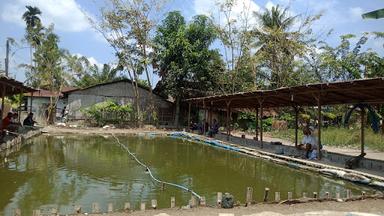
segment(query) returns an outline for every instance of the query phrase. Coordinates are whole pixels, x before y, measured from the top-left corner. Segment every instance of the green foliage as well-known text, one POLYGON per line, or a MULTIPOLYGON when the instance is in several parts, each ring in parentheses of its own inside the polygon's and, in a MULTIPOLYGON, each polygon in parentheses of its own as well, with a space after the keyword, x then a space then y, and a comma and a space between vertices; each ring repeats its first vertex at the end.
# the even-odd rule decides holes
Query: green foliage
POLYGON ((113 68, 107 64, 103 64, 102 68, 95 64, 91 64, 86 57, 82 56, 71 55, 70 53, 66 53, 65 58, 66 64, 65 64, 67 72, 71 73, 70 79, 71 85, 78 87, 83 88, 102 83, 114 81, 119 80, 125 78, 118 75, 119 68, 113 68))
POLYGON ((124 121, 133 121, 135 118, 133 110, 131 104, 121 105, 120 105, 113 101, 110 100, 95 104, 82 110, 81 110, 90 120, 95 122, 97 126, 102 126, 108 123, 120 123, 124 121))

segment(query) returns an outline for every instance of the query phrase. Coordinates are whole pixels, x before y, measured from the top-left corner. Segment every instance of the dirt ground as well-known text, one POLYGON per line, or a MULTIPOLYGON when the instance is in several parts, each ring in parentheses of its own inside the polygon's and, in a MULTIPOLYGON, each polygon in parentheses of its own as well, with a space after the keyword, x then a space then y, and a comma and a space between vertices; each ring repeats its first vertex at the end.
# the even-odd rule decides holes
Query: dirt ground
POLYGON ((114 213, 104 214, 102 215, 117 216, 129 215, 134 216, 208 216, 265 216, 298 215, 326 215, 333 216, 343 215, 347 216, 362 215, 384 215, 384 200, 380 199, 375 200, 352 201, 348 202, 336 202, 332 201, 324 202, 314 202, 289 205, 283 204, 258 204, 247 207, 236 207, 232 209, 223 209, 204 207, 189 209, 166 209, 154 210, 138 211, 127 213, 114 213))

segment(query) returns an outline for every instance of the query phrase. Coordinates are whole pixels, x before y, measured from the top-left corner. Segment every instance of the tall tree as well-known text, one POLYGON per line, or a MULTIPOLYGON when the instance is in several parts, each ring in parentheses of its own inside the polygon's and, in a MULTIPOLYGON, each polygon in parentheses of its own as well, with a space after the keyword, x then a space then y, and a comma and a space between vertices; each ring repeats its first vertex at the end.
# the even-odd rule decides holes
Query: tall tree
POLYGON ((62 87, 67 84, 66 83, 63 67, 63 63, 62 59, 63 55, 63 51, 58 46, 59 38, 53 31, 53 24, 49 28, 45 29, 43 37, 41 39, 41 44, 37 46, 36 50, 34 54, 34 59, 35 65, 33 74, 27 74, 27 78, 34 88, 35 87, 46 89, 54 93, 54 95, 50 97, 50 103, 48 108, 48 112, 47 121, 50 124, 54 123, 54 120, 56 112, 56 107, 62 87))
POLYGON ((154 21, 152 20, 158 10, 161 6, 161 1, 151 0, 109 0, 109 5, 102 10, 102 19, 99 23, 93 21, 94 26, 102 33, 105 38, 115 50, 120 63, 119 67, 127 71, 130 79, 134 81, 136 111, 138 119, 139 125, 141 125, 142 119, 142 113, 140 109, 140 97, 138 88, 139 76, 143 73, 145 73, 150 92, 150 105, 146 111, 153 117, 155 115, 154 106, 154 100, 152 92, 151 72, 153 69, 149 68, 151 64, 152 37, 151 33, 154 28, 154 21))
POLYGON ((311 16, 307 17, 300 23, 297 16, 290 16, 288 12, 288 8, 282 8, 278 5, 268 10, 268 9, 263 12, 258 12, 254 14, 258 19, 260 25, 254 29, 255 47, 257 50, 255 56, 259 63, 258 67, 263 71, 263 75, 269 85, 270 88, 276 88, 288 85, 295 82, 294 81, 295 76, 291 76, 294 72, 295 58, 301 58, 306 54, 309 49, 309 45, 314 41, 310 36, 312 34, 311 25, 315 20, 319 19, 321 15, 311 16), (300 27, 294 29, 292 28, 295 23, 300 27))
POLYGON ((22 16, 22 18, 26 23, 26 31, 25 38, 30 45, 30 64, 31 64, 29 68, 30 69, 29 73, 33 74, 33 49, 40 45, 42 34, 43 26, 42 26, 40 17, 39 17, 42 13, 38 7, 28 6, 26 6, 27 12, 26 10, 22 16))
POLYGON ((244 1, 238 0, 227 0, 223 1, 217 1, 217 5, 219 10, 218 14, 213 14, 211 19, 215 20, 215 28, 218 34, 218 38, 223 46, 223 52, 226 64, 226 73, 223 77, 222 84, 222 91, 234 93, 234 92, 250 90, 256 88, 255 83, 255 76, 256 72, 253 66, 253 61, 250 50, 251 46, 251 37, 250 33, 252 21, 252 13, 253 13, 251 5, 246 5, 244 1), (242 11, 239 15, 236 11, 236 7, 242 7, 242 11))
POLYGON ((217 91, 218 87, 218 80, 223 70, 223 64, 217 50, 212 50, 209 48, 216 37, 213 30, 214 26, 208 17, 204 16, 195 16, 188 26, 179 11, 174 11, 169 13, 159 26, 155 40, 156 44, 157 64, 159 68, 159 74, 165 91, 175 99, 176 103, 175 126, 179 126, 180 105, 182 100, 188 97, 199 95, 201 96, 213 91, 217 91))

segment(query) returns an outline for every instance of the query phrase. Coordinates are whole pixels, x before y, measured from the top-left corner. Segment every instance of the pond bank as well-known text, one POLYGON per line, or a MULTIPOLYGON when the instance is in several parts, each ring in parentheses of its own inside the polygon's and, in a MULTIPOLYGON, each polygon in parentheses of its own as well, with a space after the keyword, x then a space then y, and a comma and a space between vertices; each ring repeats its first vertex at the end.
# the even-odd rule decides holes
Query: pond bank
POLYGON ((384 215, 384 199, 372 199, 372 200, 341 202, 335 202, 331 201, 327 202, 315 202, 295 204, 288 205, 284 204, 257 204, 246 207, 242 206, 231 209, 225 209, 206 207, 201 207, 189 209, 179 209, 181 208, 136 211, 127 213, 121 212, 97 214, 87 214, 90 215, 97 215, 120 216, 130 215, 135 216, 214 216, 270 216, 293 215, 297 216, 306 215, 330 215, 334 216, 343 215, 365 215, 360 213, 366 213, 376 215, 384 215))

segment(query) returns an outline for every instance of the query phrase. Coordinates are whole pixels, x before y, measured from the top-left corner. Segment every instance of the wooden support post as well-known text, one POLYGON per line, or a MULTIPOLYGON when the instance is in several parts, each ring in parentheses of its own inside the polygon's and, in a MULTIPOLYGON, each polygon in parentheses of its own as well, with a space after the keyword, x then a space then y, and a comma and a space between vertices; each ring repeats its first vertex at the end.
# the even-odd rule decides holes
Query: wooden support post
POLYGON ((206 205, 206 200, 205 196, 202 196, 200 202, 200 206, 201 206, 205 207, 206 205))
POLYGON ((112 213, 113 211, 113 204, 112 203, 108 203, 108 208, 107 209, 108 213, 112 213))
POLYGON ((151 205, 152 209, 157 209, 157 200, 156 199, 152 199, 151 201, 151 205))
POLYGON ((32 106, 33 108, 33 100, 34 92, 31 92, 30 105, 30 113, 34 112, 33 111, 32 106))
POLYGON ((259 147, 263 148, 263 103, 264 99, 261 99, 257 102, 259 102, 260 112, 260 140, 261 146, 259 147))
POLYGON ((188 118, 187 127, 187 131, 190 131, 191 119, 191 102, 189 102, 188 105, 188 118))
POLYGON ((280 202, 280 192, 275 192, 275 202, 280 202))
POLYGON ((131 208, 130 203, 131 202, 126 202, 124 205, 124 211, 126 212, 130 211, 131 208))
POLYGON ((259 111, 258 107, 257 106, 255 110, 256 112, 255 125, 256 123, 255 131, 256 135, 255 133, 256 137, 255 135, 255 140, 258 141, 259 137, 258 138, 259 134, 259 126, 258 122, 259 118, 258 119, 259 113, 258 115, 259 111))
POLYGON ((205 135, 207 130, 206 125, 207 120, 206 105, 204 99, 203 102, 203 108, 204 112, 203 125, 203 135, 205 135))
POLYGON ((142 202, 140 206, 140 210, 143 211, 145 211, 146 207, 146 203, 144 202, 142 202))
POLYGON ((295 116, 295 147, 299 146, 298 145, 298 122, 299 108, 296 106, 294 106, 295 116))
POLYGON ((322 159, 321 158, 321 153, 320 149, 321 143, 321 136, 322 120, 322 115, 321 111, 322 113, 321 98, 320 99, 321 95, 321 94, 319 94, 319 96, 317 100, 318 106, 318 135, 317 152, 318 153, 317 156, 318 160, 322 159))
POLYGON ((21 89, 21 93, 19 95, 20 101, 19 101, 18 116, 18 122, 21 123, 21 110, 22 100, 22 96, 23 94, 21 89))
POLYGON ((269 188, 265 188, 263 201, 266 202, 268 201, 269 188))
POLYGON ((338 191, 336 194, 336 199, 339 200, 340 198, 340 193, 338 191))
POLYGON ((2 90, 1 97, 1 101, 2 99, 1 106, 1 118, 2 120, 5 116, 5 94, 6 88, 4 85, 2 90))
POLYGON ((363 107, 361 110, 361 155, 364 155, 365 151, 364 149, 365 145, 365 110, 363 107))
POLYGON ((218 192, 217 195, 217 204, 216 202, 217 206, 218 207, 220 208, 221 207, 222 199, 222 192, 218 192))
POLYGON ((92 213, 101 213, 101 209, 100 208, 99 203, 95 203, 97 202, 93 203, 92 204, 92 213))
POLYGON ((226 111, 227 111, 226 115, 227 113, 226 117, 226 121, 227 137, 227 141, 229 141, 230 133, 230 102, 226 102, 226 111))
POLYGON ((346 192, 346 199, 350 199, 352 196, 351 190, 347 189, 346 192))
POLYGON ((247 187, 246 194, 246 206, 248 206, 252 203, 253 189, 252 187, 247 187))
POLYGON ((176 204, 175 199, 175 197, 171 197, 171 202, 170 206, 171 208, 175 208, 176 204))
POLYGON ((292 200, 292 192, 288 192, 288 200, 292 200))
POLYGON ((212 127, 213 111, 212 108, 213 104, 212 101, 209 108, 209 127, 212 127))

